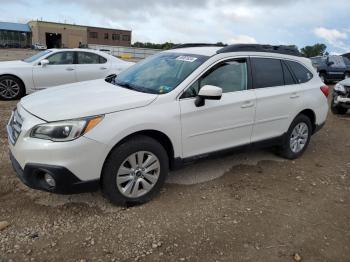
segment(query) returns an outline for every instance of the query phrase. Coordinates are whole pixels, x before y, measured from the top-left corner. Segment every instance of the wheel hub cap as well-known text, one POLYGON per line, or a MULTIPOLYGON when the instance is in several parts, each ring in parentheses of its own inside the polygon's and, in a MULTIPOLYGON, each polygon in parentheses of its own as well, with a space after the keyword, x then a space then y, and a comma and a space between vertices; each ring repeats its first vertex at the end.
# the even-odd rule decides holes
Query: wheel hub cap
POLYGON ((119 168, 116 178, 116 182, 118 190, 125 196, 129 198, 137 198, 142 196, 148 193, 155 185, 158 180, 160 172, 160 162, 158 158, 152 153, 147 151, 140 151, 130 155, 130 156, 125 159, 119 168))

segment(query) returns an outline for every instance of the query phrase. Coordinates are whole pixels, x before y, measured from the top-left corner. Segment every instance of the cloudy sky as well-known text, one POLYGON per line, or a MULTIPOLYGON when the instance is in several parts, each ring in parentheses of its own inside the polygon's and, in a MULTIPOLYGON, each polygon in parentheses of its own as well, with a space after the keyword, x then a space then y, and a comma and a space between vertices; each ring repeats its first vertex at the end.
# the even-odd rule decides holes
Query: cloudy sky
POLYGON ((129 29, 133 31, 133 42, 138 41, 163 42, 168 41, 176 43, 193 42, 257 43, 282 44, 295 44, 300 47, 313 44, 318 42, 327 44, 329 53, 343 53, 350 50, 350 0, 210 0, 88 0, 14 0, 0 0, 0 21, 25 22, 34 19, 97 26, 129 29))

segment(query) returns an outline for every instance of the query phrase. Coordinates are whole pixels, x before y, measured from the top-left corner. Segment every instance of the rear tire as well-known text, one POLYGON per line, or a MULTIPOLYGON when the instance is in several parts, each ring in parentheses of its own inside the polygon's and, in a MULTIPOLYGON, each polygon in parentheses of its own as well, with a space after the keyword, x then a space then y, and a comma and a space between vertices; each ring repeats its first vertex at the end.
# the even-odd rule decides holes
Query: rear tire
POLYGON ((319 75, 323 83, 327 84, 328 83, 327 76, 325 73, 320 73, 319 75))
POLYGON ((331 104, 331 110, 333 114, 339 115, 343 115, 347 113, 348 109, 343 107, 341 107, 335 104, 334 99, 333 97, 331 104))
POLYGON ((309 144, 312 133, 312 125, 310 120, 305 114, 300 114, 294 119, 289 128, 283 140, 283 144, 280 148, 280 155, 285 158, 290 159, 295 159, 301 156, 305 151, 309 144))
POLYGON ((19 99, 25 95, 25 88, 23 84, 18 78, 11 76, 0 76, 0 100, 15 100, 19 99))
POLYGON ((135 205, 144 203, 149 201, 159 193, 165 182, 166 177, 169 171, 169 162, 167 152, 159 142, 152 138, 147 136, 139 135, 127 140, 113 149, 106 161, 102 173, 102 190, 105 195, 113 204, 125 206, 126 205, 135 205))

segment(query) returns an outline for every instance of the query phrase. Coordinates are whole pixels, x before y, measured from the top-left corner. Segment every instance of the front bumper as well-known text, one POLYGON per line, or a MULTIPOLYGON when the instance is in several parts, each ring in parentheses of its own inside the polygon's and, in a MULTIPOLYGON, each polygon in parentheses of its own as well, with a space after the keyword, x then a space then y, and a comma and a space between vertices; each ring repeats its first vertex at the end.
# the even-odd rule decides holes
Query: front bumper
POLYGON ((87 138, 83 136, 73 141, 67 142, 54 142, 30 137, 30 133, 33 126, 43 123, 44 121, 31 114, 18 105, 18 116, 16 122, 12 116, 7 129, 8 133, 8 142, 12 164, 19 178, 27 185, 32 188, 59 193, 76 193, 88 191, 92 191, 98 188, 98 184, 105 159, 108 153, 106 145, 92 139, 87 138), (54 179, 57 185, 53 188, 49 187, 44 178, 45 173, 50 174, 54 179), (13 130, 17 132, 14 136, 13 130))
POLYGON ((98 190, 99 186, 99 180, 82 181, 66 168, 64 167, 49 165, 27 163, 23 170, 20 165, 10 152, 10 158, 13 168, 17 175, 20 180, 26 185, 31 188, 44 191, 61 194, 70 194, 86 192, 90 192, 98 190), (45 173, 47 173, 54 178, 56 185, 53 187, 49 186, 45 181, 44 177, 45 173))

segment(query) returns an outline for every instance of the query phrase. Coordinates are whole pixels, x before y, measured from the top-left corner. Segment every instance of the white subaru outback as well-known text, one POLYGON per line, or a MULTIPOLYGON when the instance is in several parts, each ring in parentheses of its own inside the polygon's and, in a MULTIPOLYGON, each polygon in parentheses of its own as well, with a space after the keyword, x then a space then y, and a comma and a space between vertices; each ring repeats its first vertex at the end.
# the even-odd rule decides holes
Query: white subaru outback
POLYGON ((328 109, 327 99, 328 87, 324 85, 309 60, 300 56, 297 50, 284 46, 254 45, 234 45, 225 47, 192 45, 187 45, 160 53, 133 66, 112 81, 96 80, 62 86, 39 92, 23 98, 14 110, 7 127, 11 161, 18 176, 28 187, 58 193, 72 193, 92 191, 100 188, 113 203, 124 205, 147 202, 160 190, 170 169, 201 157, 239 147, 279 146, 281 155, 291 160, 302 155, 309 143, 311 136, 323 126, 326 120, 328 109))

